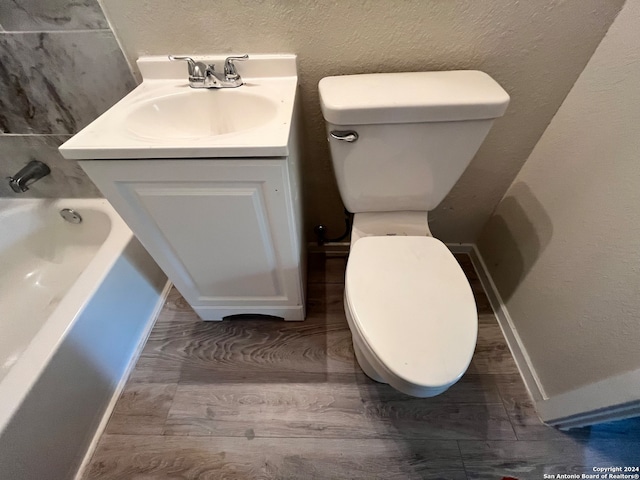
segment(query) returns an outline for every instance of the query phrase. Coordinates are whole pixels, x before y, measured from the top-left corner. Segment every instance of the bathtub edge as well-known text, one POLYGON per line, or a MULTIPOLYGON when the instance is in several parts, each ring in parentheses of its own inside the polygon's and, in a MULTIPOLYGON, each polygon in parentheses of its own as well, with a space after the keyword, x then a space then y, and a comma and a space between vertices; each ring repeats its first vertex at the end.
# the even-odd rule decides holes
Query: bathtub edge
POLYGON ((132 356, 124 374, 118 383, 114 391, 100 422, 74 477, 74 480, 81 480, 85 472, 96 449, 100 439, 105 430, 114 408, 124 389, 132 372, 136 365, 140 357, 155 324, 164 306, 173 285, 171 281, 167 279, 166 283, 159 297, 155 307, 145 326, 145 330, 132 356))

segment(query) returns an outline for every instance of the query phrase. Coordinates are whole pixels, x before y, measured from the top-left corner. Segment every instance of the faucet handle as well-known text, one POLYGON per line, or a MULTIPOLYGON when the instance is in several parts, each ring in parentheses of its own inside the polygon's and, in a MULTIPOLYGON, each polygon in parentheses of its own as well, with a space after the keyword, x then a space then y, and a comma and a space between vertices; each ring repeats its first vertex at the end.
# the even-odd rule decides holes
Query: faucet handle
POLYGON ((196 64, 196 63, 191 57, 187 56, 180 56, 168 55, 169 60, 172 61, 179 61, 183 60, 187 62, 188 64, 189 72, 190 76, 195 68, 196 64))
POLYGON ((201 62, 194 61, 191 57, 187 56, 180 56, 168 55, 169 60, 174 61, 178 61, 183 60, 187 62, 188 66, 189 81, 201 81, 205 77, 205 73, 207 69, 207 65, 201 62))
POLYGON ((245 54, 241 56, 231 56, 226 58, 224 65, 224 73, 227 80, 235 80, 239 78, 239 74, 238 74, 235 66, 234 61, 239 60, 245 60, 249 58, 249 54, 245 54))

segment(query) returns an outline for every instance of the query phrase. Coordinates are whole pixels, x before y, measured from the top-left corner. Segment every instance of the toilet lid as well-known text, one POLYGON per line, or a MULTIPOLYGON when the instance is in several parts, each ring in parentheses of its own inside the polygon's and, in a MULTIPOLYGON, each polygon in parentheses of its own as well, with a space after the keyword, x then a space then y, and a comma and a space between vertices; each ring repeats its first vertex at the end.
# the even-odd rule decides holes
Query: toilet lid
POLYGON ((471 288, 461 268, 447 247, 440 241, 431 237, 381 237, 360 238, 352 247, 347 266, 345 296, 355 328, 371 351, 392 373, 413 384, 427 386, 439 386, 454 382, 466 371, 474 351, 477 337, 477 312, 471 288))

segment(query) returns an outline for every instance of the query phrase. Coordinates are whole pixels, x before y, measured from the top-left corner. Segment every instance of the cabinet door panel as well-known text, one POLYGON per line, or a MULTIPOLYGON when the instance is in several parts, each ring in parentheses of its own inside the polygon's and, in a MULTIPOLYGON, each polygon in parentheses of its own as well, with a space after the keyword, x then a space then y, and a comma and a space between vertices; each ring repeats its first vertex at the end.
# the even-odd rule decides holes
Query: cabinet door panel
POLYGON ((284 300, 281 282, 278 274, 275 251, 264 205, 263 182, 251 184, 243 183, 198 182, 189 184, 156 183, 151 187, 144 184, 129 183, 122 186, 132 194, 127 196, 153 219, 163 240, 170 246, 184 267, 185 283, 190 283, 196 292, 195 302, 256 299, 255 297, 284 300))
POLYGON ((286 159, 236 160, 165 160, 83 161, 81 165, 117 210, 187 300, 203 318, 214 319, 236 313, 265 313, 299 320, 303 314, 300 243, 290 191, 286 159))

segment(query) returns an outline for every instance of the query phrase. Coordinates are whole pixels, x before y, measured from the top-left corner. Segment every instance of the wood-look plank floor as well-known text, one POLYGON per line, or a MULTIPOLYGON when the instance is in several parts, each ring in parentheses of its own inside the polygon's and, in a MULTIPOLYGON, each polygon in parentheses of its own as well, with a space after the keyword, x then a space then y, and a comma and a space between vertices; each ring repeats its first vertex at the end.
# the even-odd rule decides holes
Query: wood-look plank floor
POLYGON ((356 364, 343 308, 345 257, 328 257, 310 255, 308 282, 308 317, 303 323, 272 320, 201 322, 174 288, 118 403, 83 478, 88 479, 128 479, 379 478, 490 479, 511 476, 521 479, 541 479, 544 473, 590 473, 592 466, 637 464, 640 458, 640 422, 628 421, 563 433, 540 423, 473 267, 467 255, 457 256, 472 285, 480 318, 477 349, 467 374, 445 394, 429 399, 415 399, 368 379, 356 364))

